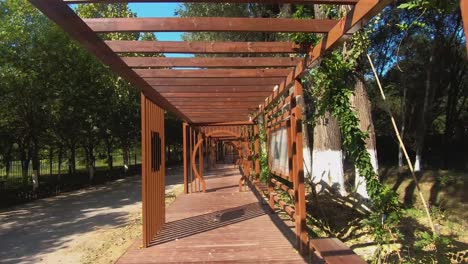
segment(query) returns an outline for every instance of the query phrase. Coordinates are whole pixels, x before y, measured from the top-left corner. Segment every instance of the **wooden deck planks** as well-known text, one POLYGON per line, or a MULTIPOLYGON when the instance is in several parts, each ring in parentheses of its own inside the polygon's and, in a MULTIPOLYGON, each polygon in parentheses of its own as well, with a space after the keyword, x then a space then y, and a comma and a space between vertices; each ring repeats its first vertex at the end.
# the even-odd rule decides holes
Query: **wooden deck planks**
POLYGON ((238 192, 238 182, 241 174, 231 165, 221 167, 214 173, 206 173, 207 193, 183 194, 166 210, 166 224, 161 232, 153 242, 153 246, 145 249, 140 249, 141 240, 137 240, 119 260, 118 264, 143 263, 191 263, 198 262, 211 263, 215 262, 232 263, 306 263, 293 246, 295 237, 292 229, 282 221, 274 214, 269 214, 267 206, 262 206, 252 192, 238 192))

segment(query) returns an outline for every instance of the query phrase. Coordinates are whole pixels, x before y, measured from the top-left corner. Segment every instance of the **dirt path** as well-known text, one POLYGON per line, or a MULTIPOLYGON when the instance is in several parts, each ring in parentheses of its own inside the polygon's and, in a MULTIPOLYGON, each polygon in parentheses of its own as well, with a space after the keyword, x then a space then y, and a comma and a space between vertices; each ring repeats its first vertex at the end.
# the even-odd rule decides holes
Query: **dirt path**
MULTIPOLYGON (((124 179, 105 185, 69 193, 59 196, 40 200, 0 211, 0 263, 113 263, 141 233, 141 177, 137 176, 124 179)), ((167 202, 172 201, 176 195, 182 192, 182 176, 180 168, 168 169, 166 193, 167 202)))

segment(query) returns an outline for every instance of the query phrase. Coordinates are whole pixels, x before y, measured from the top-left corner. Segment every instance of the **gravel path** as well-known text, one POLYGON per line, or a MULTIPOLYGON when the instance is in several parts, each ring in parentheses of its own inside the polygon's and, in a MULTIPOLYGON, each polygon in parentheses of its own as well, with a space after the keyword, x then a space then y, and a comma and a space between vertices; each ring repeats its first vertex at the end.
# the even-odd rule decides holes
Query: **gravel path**
MULTIPOLYGON (((111 263, 123 253, 133 240, 141 235, 141 176, 135 176, 113 182, 105 185, 68 193, 55 197, 39 200, 0 211, 0 263, 111 263)), ((182 188, 182 168, 168 168, 166 179, 166 193, 169 200, 173 200, 173 193, 179 193, 182 188)))

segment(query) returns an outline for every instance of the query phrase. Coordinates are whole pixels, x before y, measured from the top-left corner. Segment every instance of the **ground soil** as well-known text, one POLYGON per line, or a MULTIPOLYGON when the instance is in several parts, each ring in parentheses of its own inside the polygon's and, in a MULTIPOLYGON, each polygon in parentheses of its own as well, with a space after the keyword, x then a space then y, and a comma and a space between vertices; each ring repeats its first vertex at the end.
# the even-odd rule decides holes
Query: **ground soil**
MULTIPOLYGON (((133 176, 104 185, 68 193, 50 198, 39 200, 0 211, 0 263, 114 263, 136 239, 141 236, 141 176, 133 176)), ((181 167, 167 169, 166 186, 166 205, 174 200, 176 196, 183 191, 181 167)))

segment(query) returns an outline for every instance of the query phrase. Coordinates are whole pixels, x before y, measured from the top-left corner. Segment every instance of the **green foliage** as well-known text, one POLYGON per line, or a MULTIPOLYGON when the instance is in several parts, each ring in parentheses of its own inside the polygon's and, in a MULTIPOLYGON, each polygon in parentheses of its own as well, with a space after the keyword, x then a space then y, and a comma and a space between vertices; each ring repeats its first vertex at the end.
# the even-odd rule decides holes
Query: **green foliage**
POLYGON ((267 143, 267 139, 266 130, 264 124, 258 124, 259 130, 260 153, 259 157, 260 165, 260 173, 259 178, 265 183, 269 182, 270 176, 270 170, 268 162, 268 155, 266 147, 267 143))
MULTIPOLYGON (((25 0, 0 0, 0 167, 5 167, 13 161, 20 160, 26 164, 22 171, 28 171, 27 165, 32 159, 33 167, 40 168, 33 162, 49 157, 49 150, 55 159, 58 155, 62 161, 69 160, 69 172, 74 174, 74 163, 84 162, 75 157, 86 156, 85 162, 93 167, 97 156, 107 156, 111 164, 111 154, 120 148, 124 154, 139 144, 140 128, 139 103, 139 91, 123 79, 117 76, 91 54, 69 38, 69 36, 25 0)), ((93 4, 76 6, 76 12, 82 17, 135 17, 127 4, 93 4)), ((103 34, 104 39, 135 40, 140 39, 155 40, 154 33, 103 34)), ((181 126, 174 118, 169 118, 168 128, 175 130, 165 138, 171 143, 180 142, 181 126)))
MULTIPOLYGON (((297 43, 311 45, 315 45, 319 40, 319 38, 314 34, 292 33, 281 33, 278 35, 290 41, 297 43)), ((292 18, 297 19, 310 19, 312 15, 313 10, 305 6, 300 5, 296 7, 296 11, 292 14, 292 18)))
POLYGON ((394 231, 398 224, 400 219, 400 205, 398 197, 394 191, 389 188, 384 188, 380 182, 372 166, 369 154, 366 149, 365 141, 368 135, 359 128, 359 121, 353 108, 350 101, 350 97, 353 93, 352 76, 360 57, 366 50, 369 42, 366 32, 358 32, 343 50, 336 50, 332 52, 321 61, 320 66, 315 68, 310 72, 313 89, 310 91, 317 100, 317 109, 316 118, 320 116, 324 116, 327 111, 331 113, 338 121, 343 140, 342 145, 348 156, 360 173, 366 180, 367 191, 371 200, 372 212, 366 222, 367 225, 371 230, 377 243, 381 245, 391 241, 394 231))

